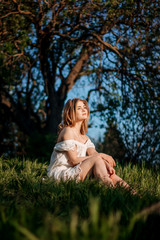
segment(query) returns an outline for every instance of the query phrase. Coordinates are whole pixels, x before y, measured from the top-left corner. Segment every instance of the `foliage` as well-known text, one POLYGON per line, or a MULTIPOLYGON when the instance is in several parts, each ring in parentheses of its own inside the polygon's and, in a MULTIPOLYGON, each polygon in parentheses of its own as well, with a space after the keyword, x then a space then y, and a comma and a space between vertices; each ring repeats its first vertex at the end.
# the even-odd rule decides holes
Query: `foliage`
POLYGON ((97 147, 100 152, 103 152, 111 156, 115 159, 122 163, 124 163, 127 159, 127 150, 125 146, 120 132, 117 128, 117 125, 113 122, 115 121, 108 121, 108 126, 104 135, 104 137, 103 142, 99 143, 97 147))
POLYGON ((36 160, 31 161, 26 159, 19 161, 19 159, 1 159, 0 160, 0 231, 3 235, 3 239, 28 239, 32 240, 41 239, 95 239, 99 238, 103 239, 107 239, 111 237, 115 239, 154 239, 159 233, 158 225, 160 216, 159 214, 160 176, 158 172, 156 173, 151 170, 146 169, 145 166, 139 167, 129 165, 123 168, 118 164, 116 172, 134 187, 142 197, 131 195, 129 191, 119 187, 115 189, 104 187, 101 183, 88 179, 82 183, 76 183, 73 181, 56 183, 51 179, 46 179, 46 169, 47 165, 40 163, 36 160))
MULTIPOLYGON (((159 70, 159 0, 152 1, 112 0, 108 1, 98 0, 94 1, 86 0, 73 1, 69 0, 50 0, 46 1, 36 0, 17 0, 7 1, 1 0, 0 5, 0 24, 1 28, 0 41, 0 77, 1 81, 0 92, 0 112, 2 116, 0 121, 1 141, 4 147, 4 142, 9 142, 11 154, 15 146, 10 145, 16 137, 21 145, 17 152, 19 155, 19 149, 24 149, 28 137, 32 135, 34 131, 45 135, 50 134, 57 135, 57 127, 61 120, 61 115, 64 104, 71 89, 83 79, 83 87, 87 85, 91 86, 86 95, 91 107, 91 114, 99 113, 105 127, 107 119, 118 118, 118 129, 123 137, 123 141, 131 159, 139 160, 145 158, 149 161, 158 159, 160 146, 159 139, 160 127, 159 70)), ((0 153, 4 153, 6 145, 0 153)), ((24 154, 25 150, 20 154, 24 154)))
POLYGON ((45 161, 45 162, 50 160, 50 157, 57 139, 56 136, 55 136, 51 134, 41 134, 37 132, 33 132, 33 133, 28 139, 28 141, 25 149, 26 153, 26 155, 30 158, 37 158, 41 161, 45 161))

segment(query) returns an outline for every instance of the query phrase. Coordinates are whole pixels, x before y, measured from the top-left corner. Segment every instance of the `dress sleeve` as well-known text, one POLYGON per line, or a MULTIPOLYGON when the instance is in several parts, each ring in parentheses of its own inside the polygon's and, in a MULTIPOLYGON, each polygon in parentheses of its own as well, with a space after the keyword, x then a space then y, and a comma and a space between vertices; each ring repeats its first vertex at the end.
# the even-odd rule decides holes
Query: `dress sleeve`
POLYGON ((87 148, 95 148, 95 145, 91 142, 90 138, 87 142, 87 148))
POLYGON ((67 140, 60 142, 55 145, 54 150, 59 152, 63 151, 67 151, 72 150, 74 151, 75 147, 75 143, 74 140, 67 140))

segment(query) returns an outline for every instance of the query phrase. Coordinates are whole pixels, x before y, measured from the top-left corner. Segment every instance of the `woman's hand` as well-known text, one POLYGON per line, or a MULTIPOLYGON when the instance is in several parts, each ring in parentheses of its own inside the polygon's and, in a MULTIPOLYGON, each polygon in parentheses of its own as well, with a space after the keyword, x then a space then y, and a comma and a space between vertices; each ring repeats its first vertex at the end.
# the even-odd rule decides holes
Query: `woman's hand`
POLYGON ((99 153, 100 157, 104 160, 108 162, 112 168, 115 166, 116 166, 115 161, 111 156, 103 153, 99 153))
POLYGON ((104 160, 105 164, 109 174, 111 175, 115 174, 115 171, 113 167, 111 166, 110 165, 107 161, 104 160))

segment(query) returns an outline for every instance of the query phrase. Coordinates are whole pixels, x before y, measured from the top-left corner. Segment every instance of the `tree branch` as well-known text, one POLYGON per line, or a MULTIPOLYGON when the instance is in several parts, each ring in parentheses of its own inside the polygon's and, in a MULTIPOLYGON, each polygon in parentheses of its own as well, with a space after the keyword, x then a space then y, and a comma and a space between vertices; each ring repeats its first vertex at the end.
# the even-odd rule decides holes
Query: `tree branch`
MULTIPOLYGON (((101 92, 99 91, 104 90, 108 95, 109 91, 107 91, 105 87, 99 86, 98 88, 92 89, 88 91, 88 95, 86 100, 89 101, 90 96, 92 92, 101 92)), ((96 111, 101 111, 99 110, 93 110, 96 111)))
POLYGON ((122 56, 119 52, 116 46, 113 47, 112 45, 108 43, 103 41, 96 33, 93 33, 92 35, 97 38, 98 41, 100 42, 106 47, 110 50, 117 54, 121 59, 122 57, 122 56))
POLYGON ((88 52, 86 49, 82 49, 80 56, 76 63, 70 72, 68 76, 65 80, 66 81, 62 83, 58 91, 61 97, 61 99, 65 98, 67 93, 71 90, 81 71, 85 62, 87 61, 91 53, 92 49, 91 46, 88 50, 88 52))

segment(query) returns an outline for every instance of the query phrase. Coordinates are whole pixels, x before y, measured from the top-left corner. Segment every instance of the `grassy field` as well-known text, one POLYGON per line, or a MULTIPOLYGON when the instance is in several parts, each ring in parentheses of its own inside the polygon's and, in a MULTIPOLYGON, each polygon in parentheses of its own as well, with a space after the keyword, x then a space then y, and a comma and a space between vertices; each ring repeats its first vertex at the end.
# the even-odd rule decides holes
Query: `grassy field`
POLYGON ((46 172, 47 164, 41 163, 37 161, 12 159, 6 159, 0 158, 0 235, 5 239, 21 240, 26 239, 31 240, 72 239, 97 240, 110 239, 114 240, 135 239, 148 239, 152 240, 157 238, 156 236, 160 234, 160 173, 148 169, 143 166, 140 167, 128 165, 124 167, 116 166, 116 173, 125 180, 138 192, 141 197, 137 195, 131 195, 130 191, 120 187, 114 188, 107 188, 99 182, 88 179, 84 182, 78 184, 73 181, 57 183, 52 180, 46 178, 46 172))

